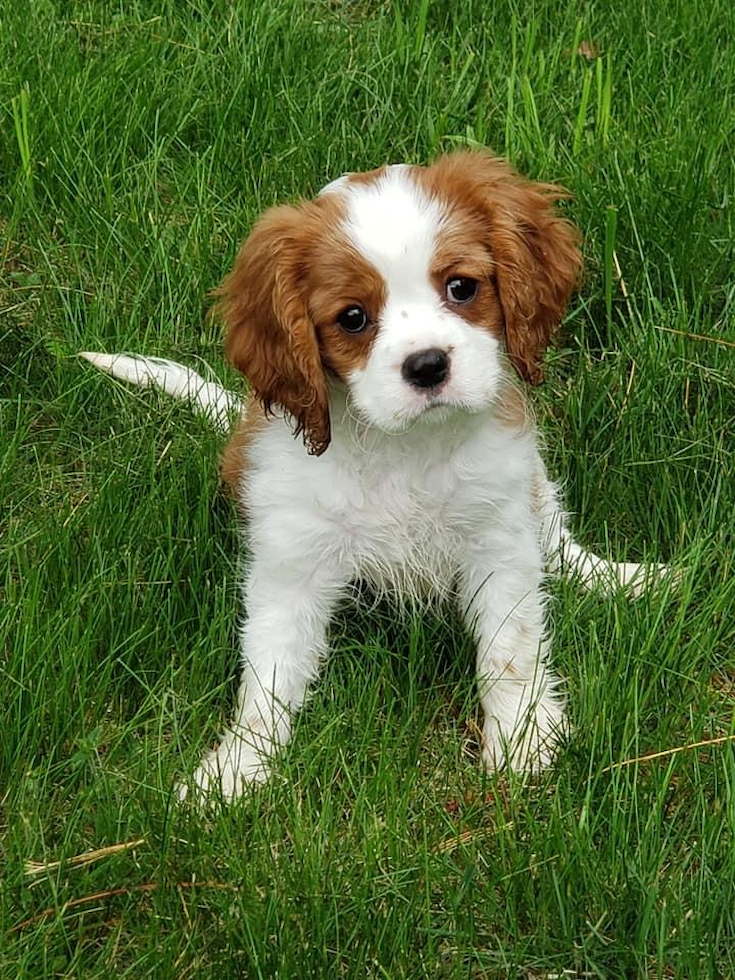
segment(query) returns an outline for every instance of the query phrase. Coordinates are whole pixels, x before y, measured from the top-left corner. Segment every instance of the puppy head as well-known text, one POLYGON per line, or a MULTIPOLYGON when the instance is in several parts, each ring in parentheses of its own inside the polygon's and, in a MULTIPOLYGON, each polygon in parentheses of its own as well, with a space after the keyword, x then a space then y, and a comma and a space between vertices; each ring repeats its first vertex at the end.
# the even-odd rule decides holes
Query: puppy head
POLYGON ((463 151, 441 158, 429 167, 396 166, 341 178, 328 185, 315 202, 270 210, 259 220, 218 292, 218 309, 228 327, 227 352, 235 366, 245 374, 267 411, 275 403, 290 413, 310 452, 320 455, 330 441, 329 387, 342 384, 354 412, 368 424, 396 432, 421 419, 439 421, 455 410, 479 412, 500 396, 504 371, 503 346, 519 375, 532 384, 541 380, 541 359, 582 268, 573 227, 554 213, 553 202, 564 194, 558 187, 524 181, 503 162, 484 153, 463 151))

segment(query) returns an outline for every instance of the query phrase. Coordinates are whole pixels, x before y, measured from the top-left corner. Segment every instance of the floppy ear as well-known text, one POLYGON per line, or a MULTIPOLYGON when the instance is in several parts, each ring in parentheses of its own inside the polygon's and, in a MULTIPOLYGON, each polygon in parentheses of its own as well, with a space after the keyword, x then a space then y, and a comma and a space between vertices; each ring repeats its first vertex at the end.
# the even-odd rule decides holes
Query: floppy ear
POLYGON ((214 313, 222 318, 226 327, 226 352, 233 365, 249 379, 253 390, 267 413, 275 404, 280 406, 293 418, 295 435, 302 434, 307 450, 314 455, 322 454, 330 443, 330 425, 326 379, 321 361, 315 329, 309 316, 303 291, 308 257, 308 205, 297 207, 278 207, 267 212, 258 222, 238 253, 232 270, 217 290, 214 313))
POLYGON ((554 201, 569 195, 558 186, 527 181, 509 172, 507 179, 498 186, 495 202, 495 219, 491 233, 491 245, 495 261, 499 295, 504 314, 507 351, 519 374, 532 385, 543 379, 542 356, 565 312, 569 298, 579 280, 582 262, 577 245, 579 234, 572 224, 555 214, 554 201))
POLYGON ((557 185, 532 182, 520 176, 503 160, 482 152, 461 151, 448 158, 469 190, 473 209, 480 210, 487 230, 487 240, 495 266, 498 293, 504 316, 507 352, 518 373, 532 385, 543 379, 542 356, 563 316, 570 296, 581 276, 582 260, 578 247, 579 234, 575 226, 555 213, 554 203, 570 195, 557 185))

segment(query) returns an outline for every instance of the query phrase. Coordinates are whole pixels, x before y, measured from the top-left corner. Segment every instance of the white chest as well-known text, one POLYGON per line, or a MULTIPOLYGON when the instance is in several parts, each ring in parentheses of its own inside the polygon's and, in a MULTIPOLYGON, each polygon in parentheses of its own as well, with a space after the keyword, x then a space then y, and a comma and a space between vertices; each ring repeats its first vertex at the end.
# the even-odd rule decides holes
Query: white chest
POLYGON ((322 458, 307 457, 293 441, 268 448, 251 478, 249 504, 258 550, 262 553, 294 546, 297 554, 312 556, 314 561, 330 560, 349 570, 350 577, 364 579, 377 588, 419 598, 429 593, 449 594, 469 551, 482 547, 487 554, 506 551, 508 538, 521 525, 528 525, 530 476, 535 458, 535 445, 494 427, 479 427, 463 439, 440 426, 424 429, 420 434, 391 437, 367 447, 336 439, 322 458))

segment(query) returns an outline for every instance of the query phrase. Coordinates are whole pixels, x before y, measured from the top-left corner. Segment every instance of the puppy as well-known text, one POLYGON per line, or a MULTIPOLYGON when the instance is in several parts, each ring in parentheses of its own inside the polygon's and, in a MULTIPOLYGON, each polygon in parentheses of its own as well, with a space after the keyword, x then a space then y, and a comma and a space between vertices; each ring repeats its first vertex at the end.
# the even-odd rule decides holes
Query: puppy
MULTIPOLYGON (((271 209, 258 221, 217 293, 215 312, 226 324, 228 357, 250 382, 251 395, 224 454, 222 472, 243 511, 250 562, 242 589, 246 618, 240 630, 242 672, 232 725, 194 773, 190 785, 198 795, 235 799, 249 785, 266 779, 274 751, 289 740, 292 720, 327 653, 327 627, 335 607, 355 579, 411 600, 453 600, 475 640, 478 692, 483 712, 482 757, 488 768, 537 769, 549 764, 565 723, 558 678, 549 669, 543 572, 570 568, 587 585, 626 586, 663 573, 663 569, 607 562, 575 545, 565 526, 556 488, 547 476, 521 382, 537 384, 542 376, 541 359, 581 274, 577 231, 553 210, 561 188, 528 181, 486 152, 463 151, 442 157, 428 167, 399 165, 342 177, 325 187, 314 201, 271 209)), ((139 383, 156 383, 221 419, 231 403, 229 394, 169 362, 86 355, 100 367, 139 383)))

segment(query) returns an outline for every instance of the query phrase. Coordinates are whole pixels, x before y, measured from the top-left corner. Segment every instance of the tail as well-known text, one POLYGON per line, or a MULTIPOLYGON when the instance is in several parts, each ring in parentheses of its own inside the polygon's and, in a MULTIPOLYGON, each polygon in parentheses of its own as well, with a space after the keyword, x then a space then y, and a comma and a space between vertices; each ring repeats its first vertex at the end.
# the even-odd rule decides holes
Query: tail
POLYGON ((566 524, 565 515, 561 507, 557 488, 540 467, 537 479, 537 506, 541 521, 543 549, 547 557, 548 571, 553 575, 574 577, 586 590, 600 590, 604 595, 622 591, 630 598, 637 598, 658 584, 668 580, 674 589, 679 585, 681 572, 661 563, 638 563, 610 561, 595 554, 579 545, 573 538, 566 524))
POLYGON ((165 359, 117 354, 110 355, 96 352, 80 352, 79 356, 84 358, 101 370, 119 379, 143 387, 153 386, 176 398, 188 401, 194 411, 208 418, 218 430, 227 433, 230 429, 233 415, 238 415, 244 406, 239 398, 216 382, 206 380, 194 371, 178 363, 165 359))

